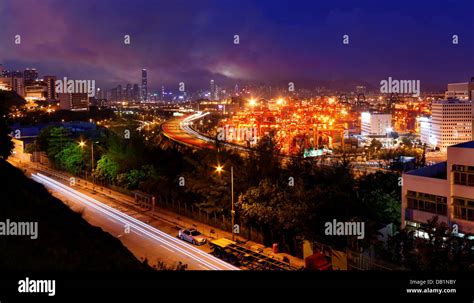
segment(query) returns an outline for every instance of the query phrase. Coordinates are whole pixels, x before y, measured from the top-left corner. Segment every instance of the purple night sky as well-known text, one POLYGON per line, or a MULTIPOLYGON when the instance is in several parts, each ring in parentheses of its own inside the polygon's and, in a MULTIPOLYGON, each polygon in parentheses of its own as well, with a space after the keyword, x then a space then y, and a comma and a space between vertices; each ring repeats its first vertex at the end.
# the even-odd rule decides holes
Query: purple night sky
POLYGON ((474 73, 474 17, 474 0, 448 1, 292 1, 172 1, 116 0, 112 1, 76 0, 1 0, 0 5, 0 63, 11 69, 38 68, 41 76, 47 74, 78 79, 96 79, 98 85, 109 88, 118 84, 139 83, 141 68, 148 68, 150 88, 155 89, 164 85, 172 88, 182 81, 191 87, 207 87, 211 78, 223 86, 248 81, 268 83, 298 82, 311 84, 321 80, 362 81, 375 86, 383 79, 390 77, 402 79, 419 79, 425 85, 443 89, 448 82, 467 81, 474 73), (350 45, 342 45, 343 34, 350 34, 350 45), (124 34, 131 34, 131 45, 124 45, 124 34), (22 44, 14 45, 15 34, 21 34, 22 44), (453 34, 459 35, 459 45, 452 45, 453 34), (235 34, 240 35, 240 45, 233 44, 235 34))

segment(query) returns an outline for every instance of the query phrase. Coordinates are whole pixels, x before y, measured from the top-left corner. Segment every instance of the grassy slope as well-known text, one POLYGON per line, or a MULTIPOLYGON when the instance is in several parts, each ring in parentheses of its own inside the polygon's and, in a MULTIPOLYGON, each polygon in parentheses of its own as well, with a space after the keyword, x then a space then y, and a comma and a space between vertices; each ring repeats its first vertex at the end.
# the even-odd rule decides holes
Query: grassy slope
POLYGON ((71 272, 76 271, 99 272, 113 272, 118 271, 137 272, 147 271, 147 267, 141 264, 125 246, 117 239, 98 228, 90 225, 78 214, 71 210, 59 200, 49 194, 47 190, 41 185, 24 176, 22 172, 9 164, 0 160, 0 221, 4 222, 6 219, 23 222, 38 221, 38 239, 32 240, 28 237, 0 236, 0 271, 20 272, 27 271, 54 271, 71 272))

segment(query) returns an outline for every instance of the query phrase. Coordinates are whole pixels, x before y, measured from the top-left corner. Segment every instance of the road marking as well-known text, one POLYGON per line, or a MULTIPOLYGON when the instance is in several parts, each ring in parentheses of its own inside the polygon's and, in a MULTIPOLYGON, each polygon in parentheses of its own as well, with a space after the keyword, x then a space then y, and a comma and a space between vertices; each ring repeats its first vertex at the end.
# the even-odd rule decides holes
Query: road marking
POLYGON ((162 247, 170 251, 171 252, 175 253, 175 251, 170 249, 163 245, 159 245, 162 247))

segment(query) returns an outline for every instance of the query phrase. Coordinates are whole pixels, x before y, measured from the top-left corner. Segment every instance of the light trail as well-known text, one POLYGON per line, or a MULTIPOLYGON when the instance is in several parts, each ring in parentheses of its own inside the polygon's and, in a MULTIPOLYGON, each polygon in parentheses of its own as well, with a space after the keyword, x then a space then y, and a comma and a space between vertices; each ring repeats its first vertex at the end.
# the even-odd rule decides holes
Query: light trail
MULTIPOLYGON (((215 139, 207 137, 196 131, 189 126, 191 122, 202 118, 211 113, 209 112, 205 112, 207 113, 197 113, 189 116, 183 119, 183 120, 180 124, 180 128, 182 129, 190 135, 200 139, 208 143, 213 144, 214 144, 215 140, 215 139)), ((221 140, 220 144, 224 146, 242 151, 247 152, 251 151, 248 148, 235 144, 231 144, 227 142, 221 140)))
POLYGON ((166 246, 171 249, 172 248, 182 254, 194 260, 206 268, 213 270, 240 270, 240 269, 229 264, 186 243, 132 217, 122 213, 117 210, 71 188, 39 173, 32 175, 32 179, 58 191, 85 204, 98 211, 123 223, 166 246))

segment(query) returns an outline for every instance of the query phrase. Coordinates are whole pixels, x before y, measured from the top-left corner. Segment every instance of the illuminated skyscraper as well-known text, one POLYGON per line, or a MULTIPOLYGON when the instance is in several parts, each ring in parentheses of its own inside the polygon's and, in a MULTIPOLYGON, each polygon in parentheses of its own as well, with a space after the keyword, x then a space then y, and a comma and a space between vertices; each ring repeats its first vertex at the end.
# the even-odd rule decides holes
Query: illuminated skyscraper
POLYGON ((28 68, 24 71, 23 75, 23 79, 24 77, 25 84, 29 84, 29 83, 33 82, 38 79, 38 73, 36 69, 34 68, 28 68))
POLYGON ((209 99, 212 100, 216 100, 216 86, 214 80, 210 80, 210 95, 209 99))
POLYGON ((142 69, 142 79, 141 94, 141 98, 142 102, 147 102, 148 100, 147 80, 147 71, 146 69, 142 69))
POLYGON ((56 100, 56 92, 55 87, 56 77, 54 76, 44 76, 43 80, 45 83, 47 87, 46 99, 49 100, 56 100))

